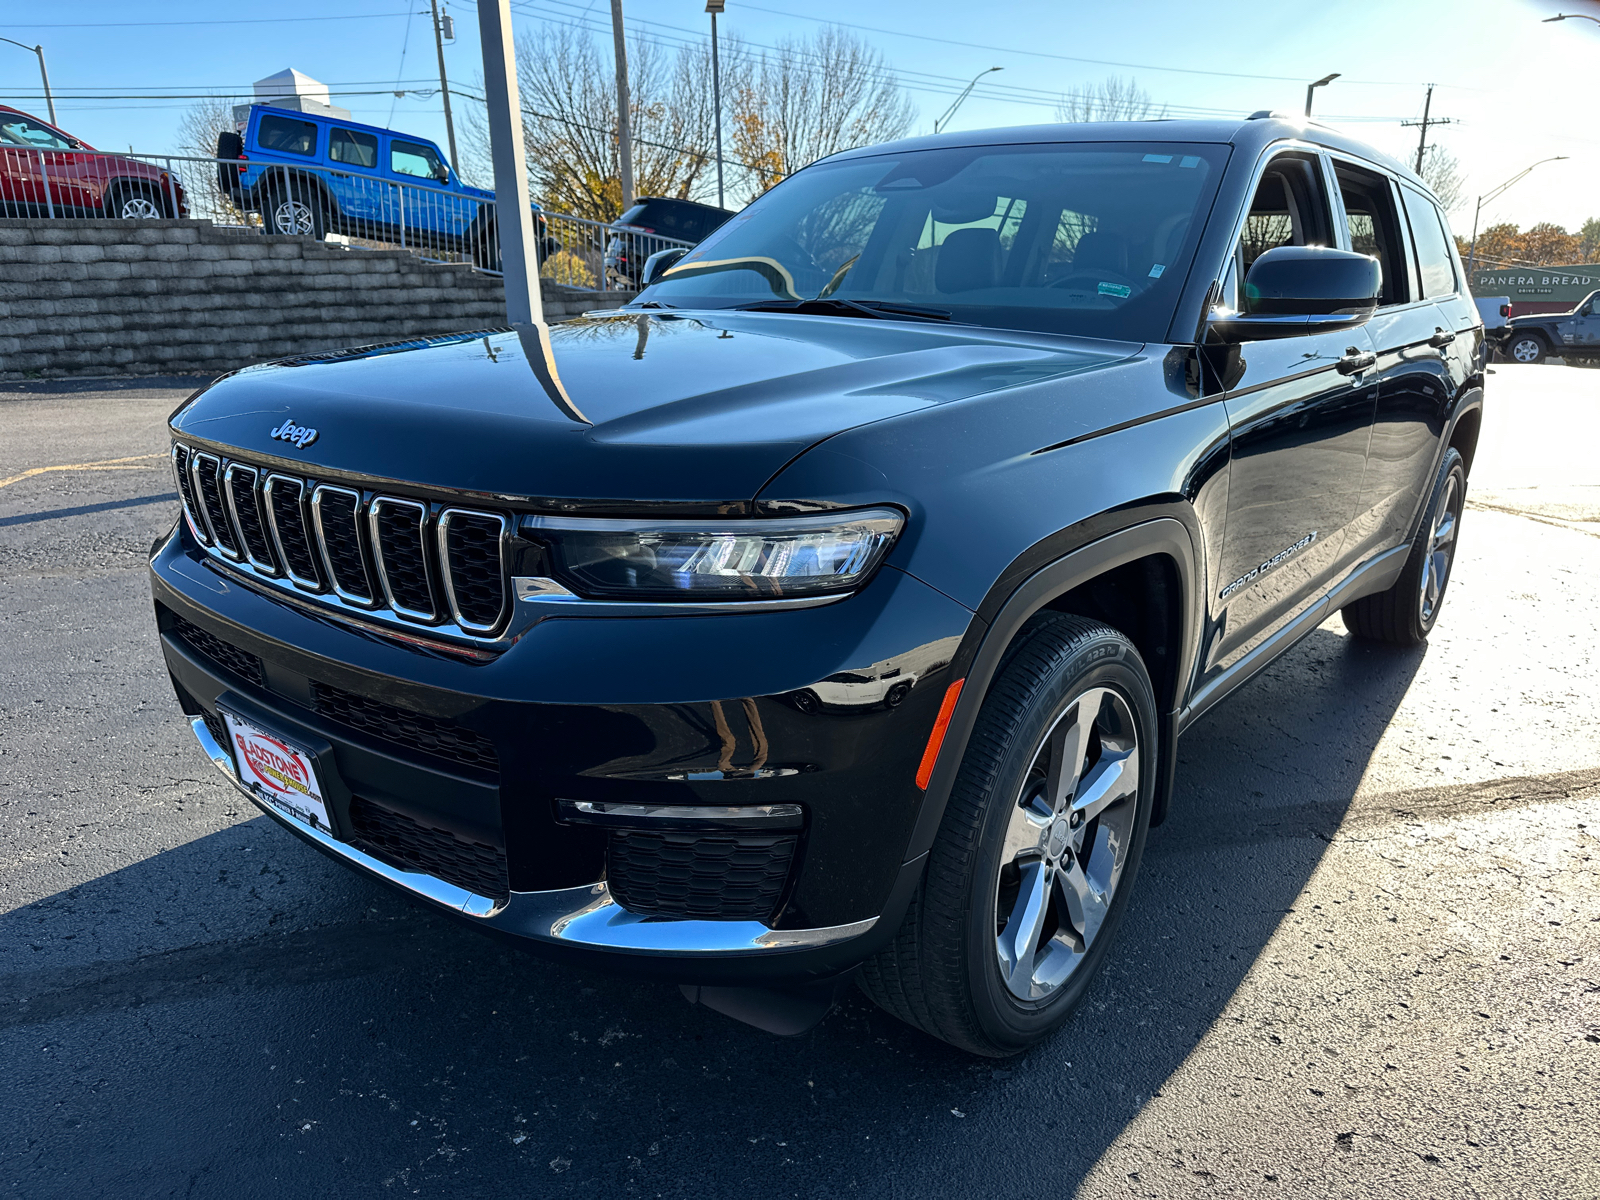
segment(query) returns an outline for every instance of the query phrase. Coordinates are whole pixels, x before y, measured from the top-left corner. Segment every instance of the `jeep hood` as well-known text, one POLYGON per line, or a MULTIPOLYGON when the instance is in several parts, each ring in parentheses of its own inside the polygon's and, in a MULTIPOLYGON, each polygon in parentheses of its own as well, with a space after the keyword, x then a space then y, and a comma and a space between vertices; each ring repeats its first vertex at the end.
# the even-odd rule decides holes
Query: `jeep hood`
MULTIPOLYGON (((768 479, 809 447, 845 429, 1044 379, 1097 372, 1140 351, 1134 344, 921 323, 750 313, 651 314, 618 312, 549 328, 552 356, 566 395, 585 421, 575 419, 541 382, 515 332, 474 333, 293 358, 232 373, 196 395, 172 416, 177 435, 304 473, 352 474, 499 496, 595 502, 634 500, 735 504, 753 499, 768 479), (271 436, 286 425, 316 434, 287 442, 271 436)), ((1074 388, 1089 412, 1093 387, 1074 388)))

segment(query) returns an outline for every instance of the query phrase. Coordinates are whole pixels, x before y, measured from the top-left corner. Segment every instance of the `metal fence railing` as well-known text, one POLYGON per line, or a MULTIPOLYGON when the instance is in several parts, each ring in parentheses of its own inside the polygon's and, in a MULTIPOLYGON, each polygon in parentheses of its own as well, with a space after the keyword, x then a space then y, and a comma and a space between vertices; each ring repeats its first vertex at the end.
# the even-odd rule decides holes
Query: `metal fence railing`
MULTIPOLYGON (((258 228, 265 235, 301 235, 377 249, 403 249, 431 261, 468 263, 495 273, 501 269, 495 200, 478 189, 393 179, 365 169, 338 170, 318 165, 257 164, 246 160, 31 149, 0 145, 0 217, 206 219, 223 226, 258 228)), ((657 251, 691 243, 559 213, 535 211, 535 229, 541 278, 578 288, 635 290, 646 259, 657 251)))

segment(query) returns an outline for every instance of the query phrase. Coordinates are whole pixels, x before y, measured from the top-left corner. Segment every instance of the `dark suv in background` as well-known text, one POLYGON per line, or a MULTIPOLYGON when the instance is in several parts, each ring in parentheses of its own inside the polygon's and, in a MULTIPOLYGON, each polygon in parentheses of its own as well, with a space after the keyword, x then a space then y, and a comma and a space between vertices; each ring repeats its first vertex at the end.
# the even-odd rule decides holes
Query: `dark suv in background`
POLYGON ((625 211, 611 225, 612 235, 607 242, 604 254, 604 265, 609 282, 635 288, 642 281, 644 264, 655 252, 674 247, 692 247, 706 238, 733 215, 731 211, 688 200, 658 197, 640 197, 637 203, 625 211))
POLYGON ((209 759, 277 822, 329 855, 483 928, 570 960, 675 981, 697 1000, 770 1029, 795 1032, 821 1016, 845 980, 928 1033, 982 1055, 1015 1054, 1057 1029, 1096 974, 1127 905, 1149 829, 1166 815, 1183 730, 1336 610, 1356 637, 1415 645, 1440 617, 1483 403, 1482 331, 1438 205, 1413 172, 1357 142, 1294 118, 1252 119, 1050 126, 937 136, 849 151, 795 173, 671 266, 631 306, 551 329, 479 333, 247 367, 197 393, 170 418, 182 516, 152 552, 155 617, 178 699, 209 759))

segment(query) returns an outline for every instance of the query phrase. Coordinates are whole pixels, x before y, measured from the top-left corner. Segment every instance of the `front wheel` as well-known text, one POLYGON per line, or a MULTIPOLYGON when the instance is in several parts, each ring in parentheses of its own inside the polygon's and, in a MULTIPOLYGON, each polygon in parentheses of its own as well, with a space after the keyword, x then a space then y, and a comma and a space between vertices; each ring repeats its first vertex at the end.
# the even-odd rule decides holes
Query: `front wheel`
POLYGON ((159 194, 152 189, 141 185, 122 185, 112 193, 110 206, 113 216, 118 219, 157 219, 166 216, 165 207, 159 194))
POLYGON ((1147 671, 1135 647, 1120 632, 1087 618, 1047 612, 1033 622, 991 687, 966 750, 920 889, 894 941, 862 969, 862 987, 875 1002, 903 1020, 970 1053, 999 1057, 1019 1053, 1052 1034, 1070 1015, 1101 965, 1128 902, 1148 831, 1156 779, 1157 706, 1147 671))
POLYGON ((1506 354, 1510 360, 1518 363, 1535 364, 1543 362, 1548 353, 1548 348, 1543 338, 1534 333, 1522 333, 1512 335, 1506 346, 1506 354))
POLYGON ((320 241, 325 235, 327 228, 326 215, 318 199, 298 188, 293 188, 287 191, 278 190, 269 192, 262 206, 263 232, 269 235, 287 235, 310 236, 320 241))

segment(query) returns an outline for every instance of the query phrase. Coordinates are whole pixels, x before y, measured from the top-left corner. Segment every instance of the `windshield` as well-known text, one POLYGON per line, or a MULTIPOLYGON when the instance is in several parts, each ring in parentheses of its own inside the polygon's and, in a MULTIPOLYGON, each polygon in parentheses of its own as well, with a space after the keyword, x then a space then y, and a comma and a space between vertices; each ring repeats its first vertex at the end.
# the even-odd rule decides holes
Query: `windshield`
POLYGON ((639 300, 681 307, 724 308, 828 300, 936 313, 962 323, 1143 341, 1163 341, 1229 148, 1212 144, 1082 143, 935 149, 819 163, 791 177, 729 221, 665 273, 639 300))

